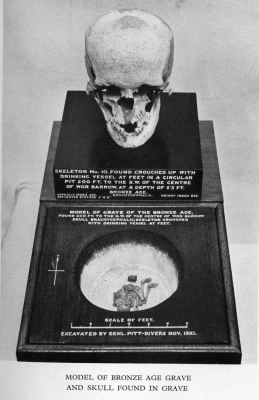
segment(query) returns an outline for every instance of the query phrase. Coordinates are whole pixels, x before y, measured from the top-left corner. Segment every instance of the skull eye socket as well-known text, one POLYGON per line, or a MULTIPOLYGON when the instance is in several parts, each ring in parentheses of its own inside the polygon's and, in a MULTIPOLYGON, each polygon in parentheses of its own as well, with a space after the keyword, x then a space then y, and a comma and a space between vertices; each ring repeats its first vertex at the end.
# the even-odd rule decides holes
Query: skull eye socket
POLYGON ((146 104, 145 109, 145 111, 150 112, 153 106, 154 102, 157 98, 158 94, 161 92, 160 89, 154 86, 147 85, 143 85, 138 88, 138 93, 140 96, 144 96, 145 95, 149 98, 150 102, 146 104))
POLYGON ((104 95, 104 93, 108 95, 109 96, 121 96, 121 89, 118 87, 112 85, 110 86, 105 87, 105 86, 100 88, 99 91, 101 91, 104 95))
POLYGON ((144 96, 142 95, 147 95, 150 99, 151 100, 154 95, 157 96, 157 95, 160 91, 157 87, 148 85, 143 85, 138 88, 138 94, 144 96))
POLYGON ((92 93, 94 96, 98 96, 101 101, 103 101, 103 95, 106 94, 109 98, 109 96, 111 97, 116 96, 120 97, 121 95, 121 89, 115 86, 111 85, 112 86, 102 86, 97 88, 96 90, 92 91, 92 93))

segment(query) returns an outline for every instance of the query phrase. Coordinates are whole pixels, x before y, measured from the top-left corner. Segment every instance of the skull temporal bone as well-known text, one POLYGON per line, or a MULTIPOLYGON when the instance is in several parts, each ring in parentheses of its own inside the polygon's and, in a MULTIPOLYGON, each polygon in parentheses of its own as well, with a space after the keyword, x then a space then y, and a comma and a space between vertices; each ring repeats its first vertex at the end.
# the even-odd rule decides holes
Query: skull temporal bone
POLYGON ((86 66, 90 80, 87 89, 88 93, 92 91, 105 117, 108 131, 117 144, 124 147, 136 147, 145 143, 153 134, 159 118, 160 102, 160 97, 159 93, 167 87, 173 64, 173 37, 170 28, 160 18, 142 11, 134 10, 132 11, 113 11, 99 18, 89 29, 86 34, 86 66))

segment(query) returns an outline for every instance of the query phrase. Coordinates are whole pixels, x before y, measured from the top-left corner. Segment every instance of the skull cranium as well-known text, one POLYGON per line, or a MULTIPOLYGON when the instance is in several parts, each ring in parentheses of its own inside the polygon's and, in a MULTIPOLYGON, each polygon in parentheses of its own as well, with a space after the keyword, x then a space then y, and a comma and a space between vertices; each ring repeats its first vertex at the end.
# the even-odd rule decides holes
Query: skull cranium
POLYGON ((170 28, 159 18, 146 12, 135 10, 113 11, 99 18, 88 30, 86 34, 86 52, 85 61, 90 80, 87 87, 87 93, 92 92, 104 115, 109 133, 118 145, 125 147, 137 147, 145 143, 153 134, 159 118, 160 102, 160 92, 167 87, 173 64, 173 37, 170 28))

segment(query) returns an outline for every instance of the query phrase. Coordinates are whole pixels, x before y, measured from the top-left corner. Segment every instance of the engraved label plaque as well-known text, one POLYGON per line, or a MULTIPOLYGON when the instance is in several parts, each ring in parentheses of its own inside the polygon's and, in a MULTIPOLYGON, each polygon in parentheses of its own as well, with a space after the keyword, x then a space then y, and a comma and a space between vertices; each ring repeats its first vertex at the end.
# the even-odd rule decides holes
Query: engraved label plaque
POLYGON ((123 148, 116 144, 107 133, 106 126, 98 106, 93 98, 88 96, 83 92, 68 92, 55 159, 53 171, 55 184, 56 198, 62 200, 84 200, 88 199, 95 200, 150 200, 154 199, 165 200, 198 200, 201 196, 203 167, 202 162, 196 99, 196 95, 187 93, 162 94, 162 104, 159 121, 154 134, 144 145, 136 148, 123 148))

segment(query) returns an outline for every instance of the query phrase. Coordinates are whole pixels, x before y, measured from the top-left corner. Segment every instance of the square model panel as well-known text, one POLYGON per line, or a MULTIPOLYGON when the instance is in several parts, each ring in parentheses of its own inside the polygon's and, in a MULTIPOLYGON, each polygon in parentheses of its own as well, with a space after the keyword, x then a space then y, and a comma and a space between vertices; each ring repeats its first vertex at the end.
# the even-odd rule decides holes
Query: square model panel
POLYGON ((152 205, 122 206, 63 204, 46 203, 41 206, 17 354, 19 360, 138 362, 140 353, 141 362, 216 362, 237 363, 241 361, 234 304, 222 208, 221 204, 179 205, 152 205))

